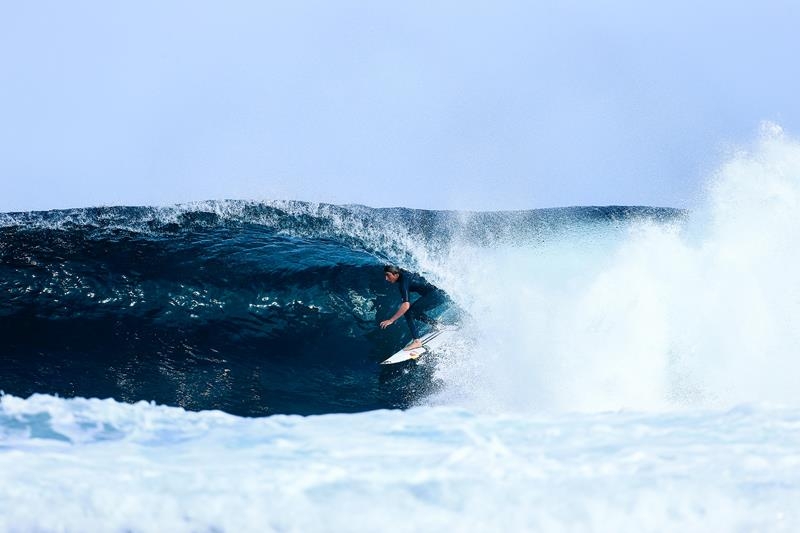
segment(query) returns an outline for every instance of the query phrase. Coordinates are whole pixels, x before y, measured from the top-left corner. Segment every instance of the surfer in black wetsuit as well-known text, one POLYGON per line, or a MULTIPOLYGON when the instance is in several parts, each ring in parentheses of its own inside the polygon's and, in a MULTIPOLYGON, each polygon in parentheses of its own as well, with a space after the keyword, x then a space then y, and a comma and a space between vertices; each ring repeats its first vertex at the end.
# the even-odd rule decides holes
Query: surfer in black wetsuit
POLYGON ((391 318, 380 323, 380 328, 385 329, 404 315, 413 339, 404 349, 410 350, 421 346, 420 335, 415 320, 419 320, 434 325, 436 321, 424 313, 448 301, 447 296, 442 290, 430 284, 420 276, 404 271, 393 265, 384 266, 385 280, 393 285, 397 282, 402 301, 397 311, 391 318), (419 293, 420 297, 411 304, 409 292, 419 293))

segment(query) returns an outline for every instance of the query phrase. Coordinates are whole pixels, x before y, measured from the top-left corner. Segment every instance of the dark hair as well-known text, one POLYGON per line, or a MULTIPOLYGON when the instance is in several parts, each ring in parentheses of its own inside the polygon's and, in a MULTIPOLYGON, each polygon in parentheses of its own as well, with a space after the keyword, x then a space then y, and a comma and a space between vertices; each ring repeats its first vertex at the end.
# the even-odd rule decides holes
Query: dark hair
POLYGON ((384 273, 400 274, 400 270, 397 266, 391 265, 385 265, 384 268, 384 273))

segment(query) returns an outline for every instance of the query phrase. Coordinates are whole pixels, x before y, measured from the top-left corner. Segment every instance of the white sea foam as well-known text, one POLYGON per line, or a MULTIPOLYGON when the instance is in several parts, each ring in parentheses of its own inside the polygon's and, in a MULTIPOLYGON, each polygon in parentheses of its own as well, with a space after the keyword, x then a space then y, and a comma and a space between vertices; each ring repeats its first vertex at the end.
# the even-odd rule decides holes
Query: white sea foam
POLYGON ((796 376, 800 373, 800 277, 800 144, 768 124, 753 150, 737 153, 711 178, 708 193, 686 221, 669 224, 636 221, 627 227, 577 227, 567 238, 534 245, 512 243, 488 249, 456 243, 446 259, 425 265, 474 318, 467 329, 475 344, 442 359, 438 375, 448 386, 436 401, 482 409, 538 410, 661 409, 682 406, 727 406, 749 401, 770 401, 800 405, 796 376))
POLYGON ((245 419, 218 412, 195 413, 143 403, 129 405, 107 400, 65 400, 39 394, 25 400, 5 395, 0 402, 0 531, 172 531, 551 531, 796 531, 800 526, 800 454, 800 410, 762 406, 741 407, 731 410, 657 414, 617 413, 487 416, 447 407, 307 417, 291 416, 245 419))

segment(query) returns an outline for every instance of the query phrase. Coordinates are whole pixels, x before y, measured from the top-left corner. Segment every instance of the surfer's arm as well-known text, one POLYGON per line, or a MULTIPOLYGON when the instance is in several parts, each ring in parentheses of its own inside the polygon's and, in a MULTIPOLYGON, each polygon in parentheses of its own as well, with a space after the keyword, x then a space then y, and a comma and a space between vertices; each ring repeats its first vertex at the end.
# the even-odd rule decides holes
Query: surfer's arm
POLYGON ((410 303, 406 301, 402 302, 397 311, 390 319, 381 322, 380 325, 381 328, 384 329, 392 324, 406 313, 410 307, 410 303))

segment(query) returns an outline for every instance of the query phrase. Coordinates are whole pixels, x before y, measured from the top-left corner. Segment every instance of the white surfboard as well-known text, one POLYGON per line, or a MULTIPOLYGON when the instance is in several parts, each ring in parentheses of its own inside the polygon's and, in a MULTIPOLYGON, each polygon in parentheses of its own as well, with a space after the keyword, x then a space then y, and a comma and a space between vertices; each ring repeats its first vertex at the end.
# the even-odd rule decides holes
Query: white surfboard
POLYGON ((421 337, 422 347, 417 348, 410 350, 401 350, 382 362, 381 364, 395 364, 413 359, 417 359, 426 352, 433 351, 445 345, 454 338, 458 333, 458 328, 454 326, 445 326, 441 328, 436 329, 421 337))

